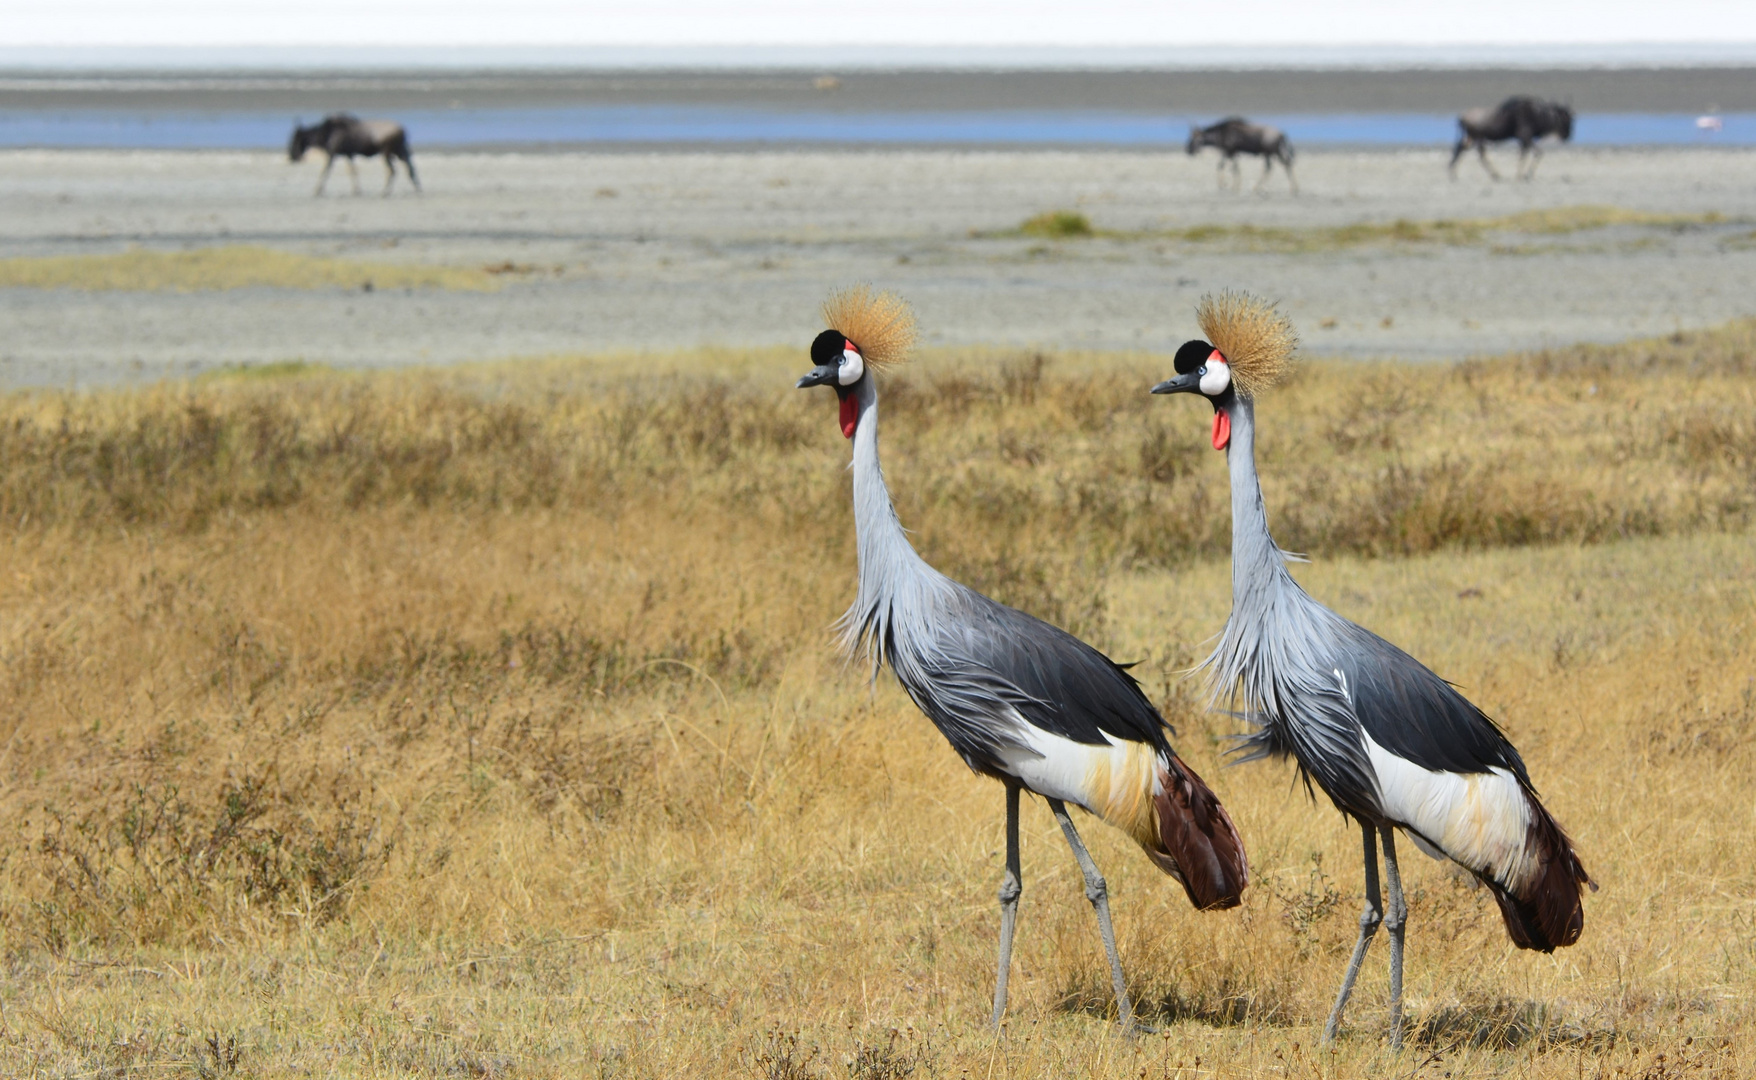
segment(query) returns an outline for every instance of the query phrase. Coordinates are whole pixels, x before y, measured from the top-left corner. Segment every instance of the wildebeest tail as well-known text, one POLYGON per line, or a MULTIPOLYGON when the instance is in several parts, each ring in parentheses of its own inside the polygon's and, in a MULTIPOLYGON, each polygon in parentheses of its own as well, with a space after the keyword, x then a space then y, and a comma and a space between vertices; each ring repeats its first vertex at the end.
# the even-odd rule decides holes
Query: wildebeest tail
POLYGON ((1526 847, 1536 864, 1516 889, 1484 877, 1499 905, 1509 935, 1517 947, 1546 953, 1576 943, 1583 929, 1582 889, 1596 887, 1581 863, 1566 833, 1528 788, 1524 793, 1532 813, 1526 847))
POLYGON ((1242 841, 1223 806, 1194 770, 1174 755, 1166 762, 1161 760, 1154 803, 1159 826, 1160 850, 1147 852, 1156 864, 1181 882, 1193 906, 1204 911, 1236 907, 1248 882, 1247 860, 1242 841))

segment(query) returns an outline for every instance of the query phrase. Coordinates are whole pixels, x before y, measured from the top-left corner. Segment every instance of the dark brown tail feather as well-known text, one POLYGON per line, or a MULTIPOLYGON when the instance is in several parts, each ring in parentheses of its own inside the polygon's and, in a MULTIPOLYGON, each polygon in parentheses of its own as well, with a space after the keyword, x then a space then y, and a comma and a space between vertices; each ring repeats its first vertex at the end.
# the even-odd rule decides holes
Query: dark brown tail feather
POLYGON ((1226 810, 1194 770, 1173 756, 1167 769, 1161 766, 1159 777, 1162 792, 1154 798, 1159 824, 1161 851, 1147 850, 1154 862, 1182 883, 1194 907, 1205 911, 1236 907, 1248 882, 1248 864, 1242 842, 1226 810))
POLYGON ((1541 869, 1533 881, 1516 895, 1497 882, 1487 881, 1498 902, 1509 935, 1517 947, 1546 953, 1576 943, 1583 929, 1582 886, 1596 887, 1583 867, 1563 829, 1528 789, 1525 794, 1533 813, 1528 842, 1538 854, 1541 869))

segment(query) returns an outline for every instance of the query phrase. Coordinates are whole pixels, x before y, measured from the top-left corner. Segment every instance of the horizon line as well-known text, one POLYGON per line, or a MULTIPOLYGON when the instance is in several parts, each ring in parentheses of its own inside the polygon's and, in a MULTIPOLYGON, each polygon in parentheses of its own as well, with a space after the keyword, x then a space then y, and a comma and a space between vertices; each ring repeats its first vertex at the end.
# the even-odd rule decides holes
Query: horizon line
POLYGON ((892 45, 471 45, 321 44, 261 45, 0 45, 0 70, 52 72, 103 68, 135 71, 318 70, 348 67, 370 57, 409 70, 657 70, 672 69, 869 70, 1144 70, 1428 68, 1639 68, 1756 66, 1756 40, 1742 41, 1487 44, 1364 43, 1355 45, 1274 45, 1206 44, 1035 46, 892 45))

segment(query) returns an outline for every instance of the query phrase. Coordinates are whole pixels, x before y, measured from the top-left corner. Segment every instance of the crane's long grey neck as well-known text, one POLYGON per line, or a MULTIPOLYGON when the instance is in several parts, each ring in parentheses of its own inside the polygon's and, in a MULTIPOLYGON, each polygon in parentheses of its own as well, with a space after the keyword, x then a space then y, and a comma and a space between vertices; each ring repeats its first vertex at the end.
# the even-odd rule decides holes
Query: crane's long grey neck
POLYGON ((1246 709, 1265 708, 1276 698, 1271 669, 1264 666, 1263 657, 1277 653, 1283 636, 1293 629, 1287 616, 1295 614, 1285 602, 1303 595, 1285 567, 1286 558, 1269 533, 1262 493, 1254 461, 1254 408, 1250 399, 1236 396, 1225 408, 1231 424, 1227 453, 1232 499, 1233 607, 1221 639, 1205 664, 1215 702, 1236 689, 1243 694, 1246 709))
POLYGON ((874 572, 881 574, 898 555, 904 552, 918 560, 897 517, 883 474, 878 447, 879 424, 877 394, 872 378, 868 375, 853 390, 858 406, 858 420, 854 436, 851 468, 853 475, 853 498, 862 593, 874 572))
POLYGON ((1232 538, 1234 611, 1238 610, 1248 594, 1261 591, 1268 583, 1279 584, 1278 578, 1291 578, 1285 567, 1285 555, 1277 546, 1269 531, 1262 493, 1254 459, 1254 405, 1251 399, 1237 395, 1226 409, 1232 424, 1227 456, 1231 490, 1233 533, 1232 538))
POLYGON ((878 451, 878 399, 873 377, 869 373, 853 390, 859 412, 853 442, 853 497, 859 571, 859 589, 856 601, 843 618, 843 645, 852 653, 863 637, 871 645, 882 649, 893 633, 911 634, 915 629, 927 603, 946 580, 917 555, 898 519, 883 474, 878 451))

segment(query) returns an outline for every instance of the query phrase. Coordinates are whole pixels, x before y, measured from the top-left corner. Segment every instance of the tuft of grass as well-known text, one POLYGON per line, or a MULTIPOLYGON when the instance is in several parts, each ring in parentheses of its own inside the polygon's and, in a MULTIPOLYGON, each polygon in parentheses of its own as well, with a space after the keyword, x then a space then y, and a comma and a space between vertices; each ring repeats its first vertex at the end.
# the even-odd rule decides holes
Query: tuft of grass
POLYGON ((489 292, 499 286, 494 276, 481 270, 405 263, 381 263, 309 256, 252 245, 227 245, 176 251, 162 251, 137 248, 114 254, 30 257, 22 256, 0 259, 0 288, 73 289, 95 291, 217 291, 244 288, 328 289, 416 288, 489 292))
MULTIPOLYGON (((1272 763, 1222 769, 1234 718, 1204 711, 1185 672, 1229 610, 1227 482, 1202 409, 1144 394, 1168 360, 932 350, 882 385, 884 455, 901 516, 929 560, 958 577, 1080 632, 1126 661, 1178 729, 1177 748, 1214 785, 1249 844, 1254 883, 1237 912, 1201 915, 1113 829, 1083 830, 1106 876, 1133 997, 1165 1033, 1126 1044, 1104 1026, 1109 981, 1080 881, 1051 817, 1028 805, 1022 823, 1029 917, 1020 922, 1008 1040, 988 1033, 1003 802, 996 784, 971 775, 887 675, 874 685, 833 656, 828 625, 851 597, 856 569, 845 455, 831 397, 793 392, 794 357, 708 349, 676 364, 569 362, 364 375, 316 371, 95 394, 13 393, 0 406, 0 912, 3 1075, 675 1076, 1262 1075, 1382 1074, 1383 951, 1372 953, 1340 1041, 1312 1051, 1357 928, 1358 837, 1272 763)), ((1512 949, 1490 898, 1438 863, 1409 859, 1408 1062, 1460 1075, 1742 1076, 1756 1071, 1756 955, 1725 932, 1756 920, 1756 838, 1732 821, 1756 778, 1756 521, 1756 323, 1704 333, 1430 366, 1311 363, 1258 402, 1266 499, 1278 538, 1315 554, 1300 583, 1457 681, 1507 729, 1604 890, 1588 898, 1584 939, 1551 959, 1512 949)))
POLYGON ((1084 213, 1070 210, 1053 210, 1040 213, 1024 221, 1018 228, 1019 233, 1026 236, 1054 239, 1086 238, 1097 235, 1090 220, 1084 213))

